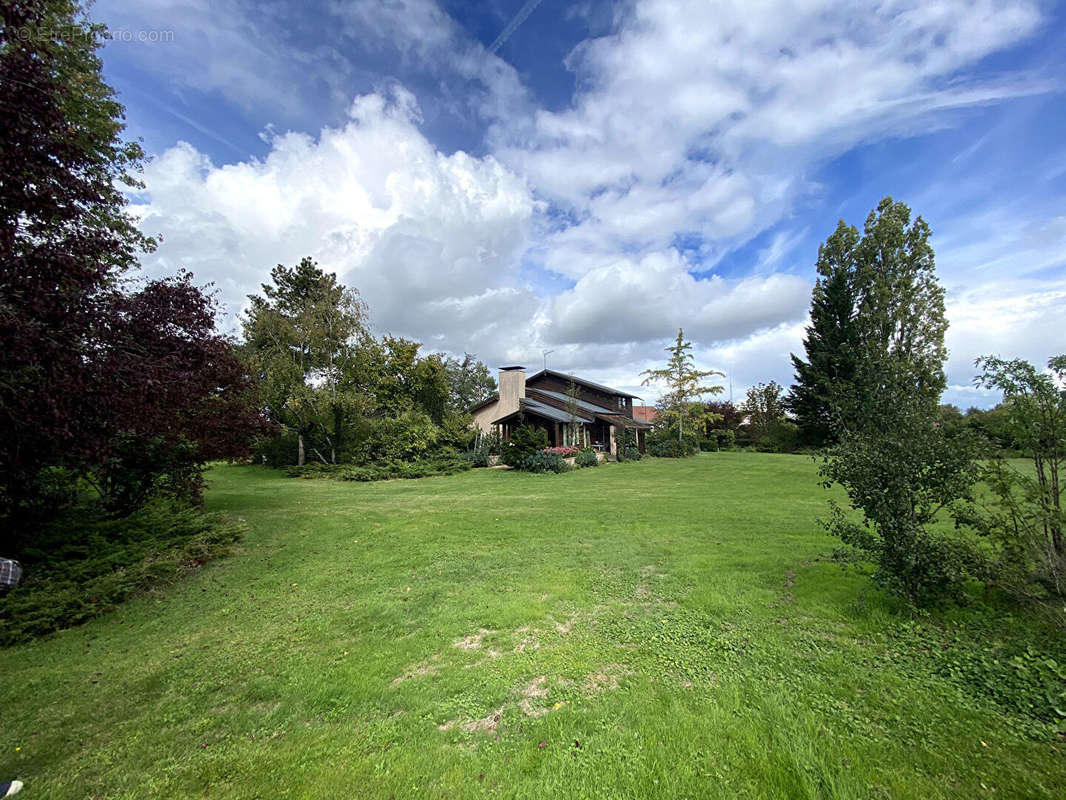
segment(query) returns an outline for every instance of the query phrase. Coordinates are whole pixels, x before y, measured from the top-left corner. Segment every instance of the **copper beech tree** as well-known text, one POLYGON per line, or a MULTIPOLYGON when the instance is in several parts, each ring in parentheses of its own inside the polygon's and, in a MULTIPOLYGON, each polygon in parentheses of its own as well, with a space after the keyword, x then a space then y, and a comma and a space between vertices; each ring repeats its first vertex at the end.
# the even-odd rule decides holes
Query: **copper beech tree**
POLYGON ((123 140, 123 108, 102 78, 97 48, 105 29, 88 21, 78 3, 27 1, 0 4, 0 350, 0 527, 12 534, 32 527, 33 511, 43 503, 42 473, 56 467, 76 475, 92 476, 114 464, 116 439, 138 437, 164 443, 182 443, 195 461, 242 455, 261 423, 253 401, 251 380, 234 356, 230 342, 215 331, 213 300, 186 275, 134 284, 129 277, 139 255, 157 244, 140 232, 127 208, 125 189, 140 188, 137 178, 144 156, 139 144, 123 140))

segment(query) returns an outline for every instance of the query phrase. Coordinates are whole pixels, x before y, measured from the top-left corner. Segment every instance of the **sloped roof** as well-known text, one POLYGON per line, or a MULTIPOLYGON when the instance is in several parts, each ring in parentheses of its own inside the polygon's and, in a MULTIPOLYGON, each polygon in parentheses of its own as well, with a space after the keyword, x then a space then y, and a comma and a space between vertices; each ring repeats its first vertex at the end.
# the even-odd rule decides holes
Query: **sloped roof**
MULTIPOLYGON (((547 390, 537 387, 528 387, 527 392, 534 392, 565 403, 571 401, 570 397, 563 393, 547 390)), ((612 410, 577 398, 576 404, 579 409, 593 413, 612 413, 612 410)))
POLYGON ((653 426, 641 420, 636 420, 623 415, 607 413, 608 414, 602 414, 597 413, 596 418, 617 427, 646 429, 653 426))
MULTIPOLYGON (((506 415, 495 420, 490 424, 498 424, 524 411, 559 422, 567 423, 571 422, 571 416, 568 412, 527 397, 520 401, 520 410, 506 415)), ((573 421, 584 423, 590 423, 594 420, 590 417, 576 416, 573 421)))
POLYGON ((601 392, 631 398, 638 397, 632 394, 608 387, 579 377, 548 369, 543 369, 526 379, 526 384, 543 375, 551 375, 567 381, 571 380, 578 384, 580 384, 601 392))

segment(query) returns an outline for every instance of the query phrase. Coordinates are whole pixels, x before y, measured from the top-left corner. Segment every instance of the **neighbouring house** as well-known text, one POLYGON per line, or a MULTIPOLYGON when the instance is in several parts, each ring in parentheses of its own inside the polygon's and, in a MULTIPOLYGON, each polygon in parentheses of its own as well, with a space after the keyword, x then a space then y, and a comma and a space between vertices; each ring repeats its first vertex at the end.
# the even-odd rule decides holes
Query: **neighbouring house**
POLYGON ((546 369, 528 377, 523 366, 507 366, 499 369, 498 392, 470 409, 476 427, 486 433, 497 432, 506 442, 517 425, 526 424, 544 429, 552 446, 589 446, 615 455, 617 438, 622 429, 634 430, 639 450, 645 452, 645 433, 652 427, 648 422, 634 418, 633 395, 575 376, 546 369))
POLYGON ((653 424, 658 416, 658 411, 655 406, 639 405, 641 406, 634 406, 633 413, 634 419, 653 424))

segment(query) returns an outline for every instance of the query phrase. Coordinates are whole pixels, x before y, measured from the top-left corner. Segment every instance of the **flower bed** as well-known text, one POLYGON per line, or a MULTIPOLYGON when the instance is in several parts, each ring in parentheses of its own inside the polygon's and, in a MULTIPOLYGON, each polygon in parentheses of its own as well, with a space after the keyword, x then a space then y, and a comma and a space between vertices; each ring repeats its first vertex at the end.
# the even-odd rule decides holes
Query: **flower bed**
POLYGON ((573 446, 562 446, 546 448, 542 452, 558 454, 564 458, 569 458, 575 456, 578 452, 580 448, 573 446))

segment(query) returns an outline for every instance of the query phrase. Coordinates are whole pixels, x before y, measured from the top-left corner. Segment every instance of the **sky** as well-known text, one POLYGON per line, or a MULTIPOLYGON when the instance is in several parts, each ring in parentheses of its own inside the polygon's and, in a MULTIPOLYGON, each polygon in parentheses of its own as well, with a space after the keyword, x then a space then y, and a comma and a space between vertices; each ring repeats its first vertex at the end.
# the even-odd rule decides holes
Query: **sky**
POLYGON ((1066 346, 1066 8, 1032 0, 950 0, 677 2, 354 0, 97 0, 90 13, 114 32, 102 53, 105 75, 125 105, 129 136, 141 138, 150 159, 131 207, 146 233, 162 237, 161 247, 141 260, 149 278, 189 269, 200 283, 213 283, 226 312, 222 325, 236 333, 241 310, 275 265, 311 256, 367 301, 374 330, 415 338, 431 351, 475 354, 492 368, 515 363, 570 372, 656 400, 657 388, 640 386, 640 372, 665 360, 664 350, 682 326, 700 368, 725 371, 723 397, 739 400, 755 382, 793 380, 789 353, 801 353, 818 247, 842 219, 859 227, 884 195, 904 202, 929 222, 949 323, 946 402, 987 408, 999 398, 973 387, 974 358, 990 353, 1042 362, 1066 346))

